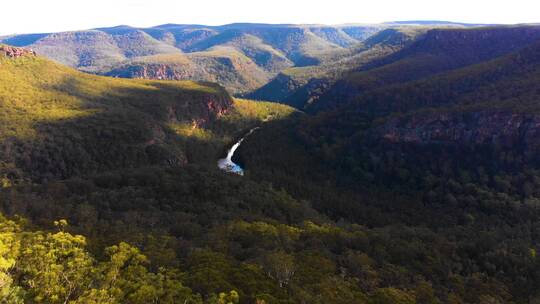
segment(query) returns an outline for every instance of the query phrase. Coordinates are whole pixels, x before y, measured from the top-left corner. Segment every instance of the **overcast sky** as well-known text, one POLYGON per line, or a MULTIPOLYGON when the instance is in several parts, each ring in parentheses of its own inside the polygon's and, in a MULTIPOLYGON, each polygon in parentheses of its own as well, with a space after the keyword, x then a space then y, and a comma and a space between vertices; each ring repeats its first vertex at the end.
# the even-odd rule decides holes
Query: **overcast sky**
POLYGON ((400 20, 440 20, 479 23, 527 23, 540 22, 540 0, 404 0, 218 0, 94 0, 90 1, 74 0, 33 0, 15 1, 1 0, 0 11, 0 34, 50 32, 85 29, 118 25, 122 24, 142 27, 146 27, 169 23, 218 25, 236 22, 287 23, 311 23, 330 24, 353 23, 371 23, 400 20))

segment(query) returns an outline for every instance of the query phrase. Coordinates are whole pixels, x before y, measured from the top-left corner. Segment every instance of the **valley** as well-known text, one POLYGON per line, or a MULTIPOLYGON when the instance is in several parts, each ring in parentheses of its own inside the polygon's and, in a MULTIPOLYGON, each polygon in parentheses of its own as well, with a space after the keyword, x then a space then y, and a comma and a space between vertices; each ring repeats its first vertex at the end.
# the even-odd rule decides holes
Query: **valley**
POLYGON ((540 25, 491 25, 411 21, 337 26, 307 25, 233 24, 218 26, 168 24, 149 28, 123 26, 47 34, 0 36, 0 303, 227 303, 476 304, 532 304, 540 301, 540 69, 540 25))
MULTIPOLYGON (((19 35, 0 37, 0 43, 33 49, 39 54, 82 71, 115 77, 172 80, 189 80, 217 82, 234 94, 247 94, 264 86, 277 75, 290 68, 319 65, 325 62, 335 66, 322 68, 331 70, 340 69, 335 60, 336 56, 342 57, 346 60, 360 60, 357 53, 376 44, 384 44, 383 49, 375 52, 387 52, 387 44, 394 46, 414 33, 431 25, 401 24, 366 24, 337 26, 307 25, 233 24, 219 26, 189 25, 168 24, 149 28, 136 28, 125 26, 70 32, 19 35), (398 32, 397 37, 392 37, 392 31, 398 32), (380 33, 379 37, 370 37, 380 33)), ((463 27, 468 25, 449 24, 438 26, 463 27)))

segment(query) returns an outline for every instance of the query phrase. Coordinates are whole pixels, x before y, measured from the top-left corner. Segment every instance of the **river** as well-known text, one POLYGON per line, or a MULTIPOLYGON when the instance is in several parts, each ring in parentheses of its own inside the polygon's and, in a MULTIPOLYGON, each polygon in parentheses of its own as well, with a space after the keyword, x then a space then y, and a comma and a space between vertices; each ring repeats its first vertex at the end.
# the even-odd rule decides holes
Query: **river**
POLYGON ((244 174, 244 170, 241 166, 237 164, 232 161, 234 154, 244 140, 246 138, 250 135, 256 130, 260 128, 258 127, 252 129, 245 135, 239 140, 228 150, 226 158, 218 160, 217 164, 220 169, 225 171, 231 173, 237 174, 243 176, 244 174))

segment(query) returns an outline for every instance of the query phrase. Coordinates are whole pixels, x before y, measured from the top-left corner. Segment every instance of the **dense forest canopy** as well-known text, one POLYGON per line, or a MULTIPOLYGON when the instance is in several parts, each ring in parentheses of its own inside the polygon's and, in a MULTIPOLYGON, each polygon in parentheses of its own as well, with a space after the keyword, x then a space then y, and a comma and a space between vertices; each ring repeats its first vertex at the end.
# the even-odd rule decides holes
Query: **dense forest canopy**
MULTIPOLYGON (((114 43, 136 53, 144 49, 128 42, 145 41, 144 47, 177 48, 199 52, 218 45, 229 47, 211 51, 238 55, 238 49, 270 64, 282 64, 267 85, 248 96, 270 96, 283 104, 234 98, 220 85, 205 82, 110 78, 80 72, 20 48, 0 45, 0 303, 357 303, 362 304, 423 303, 538 303, 540 299, 540 114, 538 106, 540 94, 540 29, 536 26, 453 28, 426 26, 369 29, 339 28, 256 27, 239 26, 227 28, 157 28, 145 31, 128 28, 102 29, 91 34, 114 36, 114 43), (257 125, 259 129, 243 141, 233 159, 245 169, 244 177, 220 171, 215 164, 232 144, 257 125), (324 52, 296 48, 291 36, 312 47, 325 45, 324 52), (309 61, 300 50, 319 57, 309 61), (261 58, 256 53, 262 50, 273 56, 261 58), (356 33, 359 44, 347 38, 356 33)), ((159 55, 160 63, 180 65, 178 57, 159 55)))

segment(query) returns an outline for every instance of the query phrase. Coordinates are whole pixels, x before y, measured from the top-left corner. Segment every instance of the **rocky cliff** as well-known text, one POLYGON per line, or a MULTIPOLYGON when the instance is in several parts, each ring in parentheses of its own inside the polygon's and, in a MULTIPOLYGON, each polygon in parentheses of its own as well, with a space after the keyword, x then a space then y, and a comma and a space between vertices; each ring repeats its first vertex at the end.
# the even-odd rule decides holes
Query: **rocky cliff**
POLYGON ((378 128, 378 135, 388 141, 394 143, 437 144, 491 144, 501 147, 517 147, 534 148, 540 145, 540 115, 535 114, 515 113, 503 110, 486 110, 482 111, 463 113, 427 114, 419 114, 403 118, 393 118, 378 128))
POLYGON ((177 68, 171 65, 163 64, 155 63, 157 64, 137 65, 133 65, 111 71, 107 74, 109 75, 118 77, 129 78, 158 79, 159 80, 180 80, 193 79, 195 72, 191 69, 187 68, 183 69, 177 68))
POLYGON ((36 53, 32 50, 23 48, 15 47, 4 45, 0 45, 0 56, 5 56, 11 58, 17 58, 27 56, 36 56, 36 53))
POLYGON ((220 94, 206 94, 189 98, 179 98, 179 103, 170 104, 167 108, 167 115, 166 120, 170 123, 186 122, 186 120, 190 121, 194 127, 202 127, 226 114, 231 108, 233 104, 232 98, 224 91, 220 94), (191 100, 186 103, 185 100, 191 100))

